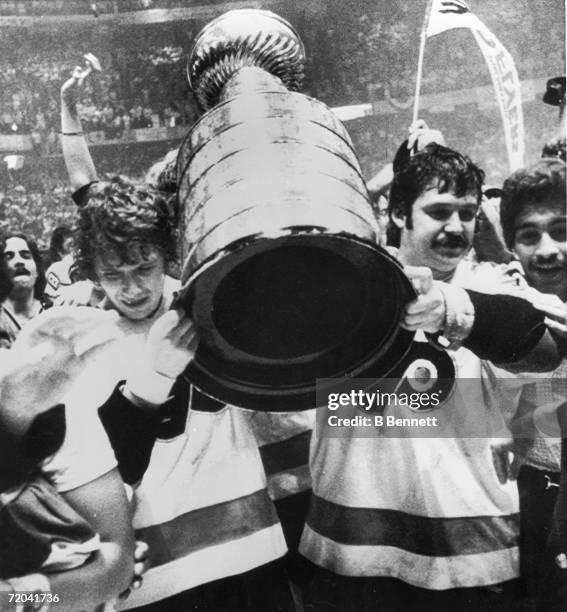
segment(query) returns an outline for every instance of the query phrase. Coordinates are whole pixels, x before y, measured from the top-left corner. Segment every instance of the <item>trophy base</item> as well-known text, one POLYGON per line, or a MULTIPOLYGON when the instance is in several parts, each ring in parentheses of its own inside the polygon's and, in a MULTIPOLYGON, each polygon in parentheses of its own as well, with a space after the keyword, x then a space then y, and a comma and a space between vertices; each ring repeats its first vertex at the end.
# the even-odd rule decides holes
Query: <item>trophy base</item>
POLYGON ((204 392, 226 403, 261 411, 281 411, 310 409, 316 406, 316 379, 385 376, 406 353, 414 335, 400 328, 399 321, 405 304, 416 296, 397 261, 377 245, 351 236, 323 234, 316 228, 295 227, 280 237, 255 237, 232 244, 206 262, 184 284, 180 300, 193 319, 200 335, 200 343, 195 358, 186 373, 192 382, 204 392))

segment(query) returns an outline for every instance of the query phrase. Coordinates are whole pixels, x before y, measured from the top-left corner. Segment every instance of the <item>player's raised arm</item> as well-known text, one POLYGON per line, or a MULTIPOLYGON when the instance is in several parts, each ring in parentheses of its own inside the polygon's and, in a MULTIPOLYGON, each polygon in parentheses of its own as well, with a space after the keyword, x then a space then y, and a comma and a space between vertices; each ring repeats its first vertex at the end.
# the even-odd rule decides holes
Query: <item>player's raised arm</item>
POLYGON ((97 179, 96 169, 89 151, 86 138, 84 134, 78 111, 77 104, 79 93, 85 80, 92 72, 101 70, 100 63, 94 55, 89 53, 85 55, 86 67, 76 66, 73 71, 71 78, 64 83, 61 89, 61 137, 63 154, 71 187, 73 192, 91 183, 97 179))

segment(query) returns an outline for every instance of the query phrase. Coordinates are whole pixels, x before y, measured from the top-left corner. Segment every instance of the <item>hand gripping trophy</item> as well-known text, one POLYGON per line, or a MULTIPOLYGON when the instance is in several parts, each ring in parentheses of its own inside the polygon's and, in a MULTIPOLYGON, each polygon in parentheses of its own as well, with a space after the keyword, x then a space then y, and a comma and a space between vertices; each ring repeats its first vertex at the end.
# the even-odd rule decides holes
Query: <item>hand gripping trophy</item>
POLYGON ((232 10, 208 24, 198 35, 188 61, 188 76, 199 106, 205 113, 185 137, 177 161, 178 192, 183 262, 181 301, 198 326, 201 340, 197 354, 187 373, 193 382, 204 391, 228 403, 261 410, 298 410, 315 407, 316 379, 385 376, 405 354, 414 335, 398 327, 404 305, 415 295, 399 264, 377 244, 379 230, 370 205, 359 163, 345 127, 324 103, 296 92, 301 86, 305 55, 302 43, 289 23, 268 10, 232 10))

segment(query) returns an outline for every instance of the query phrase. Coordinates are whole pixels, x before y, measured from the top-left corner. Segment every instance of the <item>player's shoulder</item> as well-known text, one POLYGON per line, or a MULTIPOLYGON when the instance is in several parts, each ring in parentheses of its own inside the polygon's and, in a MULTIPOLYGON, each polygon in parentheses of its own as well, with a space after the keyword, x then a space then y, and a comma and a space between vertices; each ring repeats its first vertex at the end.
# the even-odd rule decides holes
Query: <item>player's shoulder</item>
POLYGON ((477 262, 473 260, 465 259, 459 263, 454 278, 453 282, 459 286, 468 289, 491 294, 502 293, 511 294, 524 291, 528 286, 523 270, 519 262, 514 261, 506 264, 499 264, 491 262, 477 262))

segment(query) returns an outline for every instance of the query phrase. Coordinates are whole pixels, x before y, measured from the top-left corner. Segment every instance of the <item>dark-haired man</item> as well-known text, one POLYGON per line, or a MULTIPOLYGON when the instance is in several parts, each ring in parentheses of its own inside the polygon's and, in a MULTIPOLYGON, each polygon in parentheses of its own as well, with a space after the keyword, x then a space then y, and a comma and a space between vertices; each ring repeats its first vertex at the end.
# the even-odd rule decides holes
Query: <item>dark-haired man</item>
POLYGON ((563 301, 567 301, 567 255, 565 250, 566 236, 565 203, 565 163, 557 159, 542 159, 532 166, 516 172, 505 181, 503 188, 500 212, 503 231, 507 246, 513 249, 522 266, 530 285, 543 293, 556 295, 563 301))
POLYGON ((0 322, 3 329, 7 331, 9 339, 12 343, 19 332, 26 323, 40 313, 43 309, 42 299, 45 282, 41 257, 39 250, 32 238, 20 233, 10 233, 1 241, 2 263, 7 279, 10 285, 10 291, 0 307, 0 322))
MULTIPOLYGON (((398 255, 405 265, 422 265, 430 268, 436 281, 452 279, 460 262, 472 245, 477 211, 479 206, 483 176, 480 170, 472 164, 462 163, 461 169, 448 153, 445 160, 423 155, 418 157, 422 161, 419 175, 404 167, 395 179, 390 198, 391 219, 400 231, 400 247, 398 255), (439 167, 453 162, 455 166, 452 176, 448 170, 446 176, 438 177, 439 167), (432 183, 424 189, 424 179, 432 183), (456 170, 461 170, 457 175, 456 170)), ((439 147, 439 158, 444 151, 439 147)))
MULTIPOLYGON (((442 335, 434 349, 420 332, 396 373, 396 389, 423 390, 440 394, 441 402, 423 409, 439 423, 438 430, 382 428, 375 439, 362 436, 356 427, 343 427, 341 435, 332 437, 325 428, 316 427, 311 460, 313 499, 299 550, 316 566, 307 598, 317 609, 322 601, 335 600, 339 609, 356 600, 358 609, 480 609, 489 605, 500 610, 509 609, 518 573, 518 498, 513 483, 500 483, 492 459, 489 437, 503 433, 504 429, 483 359, 502 362, 517 361, 529 353, 543 337, 543 315, 518 296, 500 295, 504 276, 500 268, 487 266, 481 273, 465 257, 474 237, 475 220, 482 194, 483 172, 466 157, 443 146, 432 144, 397 166, 390 196, 390 216, 400 235, 398 255, 412 279, 419 281, 421 296, 407 307, 402 324, 408 329, 442 335), (419 278, 409 266, 428 266, 431 276, 419 278), (485 294, 460 288, 481 286, 485 294), (437 299, 437 308, 431 308, 431 299, 437 299)), ((393 404, 379 410, 385 424, 389 417, 413 418, 422 408, 393 404)))
MULTIPOLYGON (((562 609, 567 595, 567 570, 561 570, 554 564, 554 556, 566 551, 565 541, 560 541, 559 527, 564 524, 565 503, 557 505, 557 531, 553 538, 551 555, 545 550, 552 528, 552 517, 558 495, 561 471, 561 444, 555 427, 550 426, 549 418, 540 423, 542 409, 555 419, 555 411, 562 413, 567 411, 565 400, 567 396, 567 362, 564 358, 558 369, 523 387, 512 426, 517 441, 514 447, 516 465, 522 464, 518 476, 518 486, 520 498, 520 565, 524 597, 531 606, 547 610, 562 609), (553 576, 562 577, 563 589, 559 589, 553 576)), ((522 267, 529 285, 539 291, 559 317, 563 310, 563 323, 567 315, 567 262, 566 167, 560 159, 542 159, 531 166, 517 171, 506 180, 503 186, 500 211, 501 223, 507 246, 514 252, 522 267)), ((567 448, 564 452, 567 463, 567 448)))

